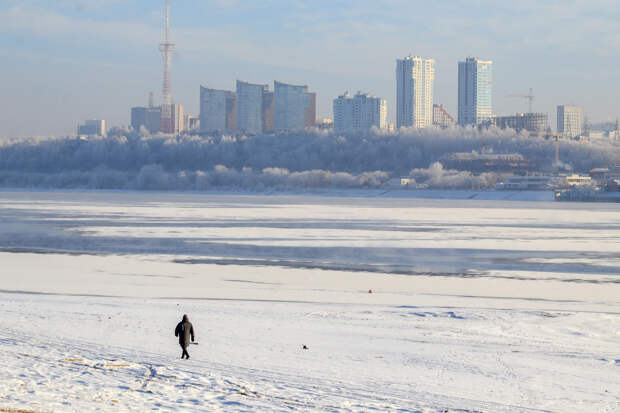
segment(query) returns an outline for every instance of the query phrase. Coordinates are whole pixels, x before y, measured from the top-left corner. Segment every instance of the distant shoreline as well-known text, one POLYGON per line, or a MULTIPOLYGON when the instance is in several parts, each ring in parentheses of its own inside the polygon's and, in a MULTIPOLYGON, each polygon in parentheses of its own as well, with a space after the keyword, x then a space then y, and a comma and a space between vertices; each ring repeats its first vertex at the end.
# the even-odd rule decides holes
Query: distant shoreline
POLYGON ((325 188, 294 190, 287 190, 279 189, 256 191, 230 189, 226 190, 222 189, 201 191, 190 191, 172 190, 168 191, 158 190, 82 189, 78 188, 74 189, 34 188, 0 188, 0 193, 74 193, 115 194, 165 194, 188 195, 232 195, 255 196, 307 196, 377 198, 420 199, 474 200, 505 201, 532 201, 549 202, 554 201, 554 191, 544 190, 537 191, 525 190, 457 190, 428 189, 418 190, 396 188, 392 189, 347 189, 325 188))

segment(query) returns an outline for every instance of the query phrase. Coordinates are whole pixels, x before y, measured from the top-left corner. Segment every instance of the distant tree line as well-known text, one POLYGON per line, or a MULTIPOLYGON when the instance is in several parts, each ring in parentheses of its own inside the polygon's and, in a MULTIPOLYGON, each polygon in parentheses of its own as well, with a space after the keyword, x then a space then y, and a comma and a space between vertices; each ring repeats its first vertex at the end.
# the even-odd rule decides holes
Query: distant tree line
MULTIPOLYGON (((454 129, 406 129, 394 134, 376 130, 363 134, 337 134, 316 129, 295 133, 259 136, 201 136, 185 135, 175 137, 147 136, 131 131, 117 129, 107 138, 82 139, 64 138, 43 140, 21 139, 0 144, 0 186, 9 187, 206 190, 210 188, 238 188, 258 190, 265 188, 302 188, 329 187, 356 188, 381 186, 390 178, 413 173, 418 181, 437 188, 483 188, 492 186, 498 179, 497 174, 474 175, 467 171, 448 171, 439 163, 441 156, 457 152, 480 151, 483 146, 494 153, 520 153, 537 171, 546 172, 554 169, 555 141, 516 134, 513 130, 458 128, 454 129)), ((560 157, 565 168, 584 173, 593 168, 620 164, 620 147, 609 141, 591 142, 560 141, 560 157)))

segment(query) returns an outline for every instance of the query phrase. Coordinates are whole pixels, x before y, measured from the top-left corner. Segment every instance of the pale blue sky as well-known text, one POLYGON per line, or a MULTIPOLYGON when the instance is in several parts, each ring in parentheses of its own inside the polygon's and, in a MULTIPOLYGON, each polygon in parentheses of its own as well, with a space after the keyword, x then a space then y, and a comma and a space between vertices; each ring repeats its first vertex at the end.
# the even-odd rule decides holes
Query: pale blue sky
MULTIPOLYGON (((457 62, 470 54, 494 61, 494 112, 504 114, 527 110, 527 101, 504 96, 535 89, 535 110, 547 112, 554 127, 556 104, 580 104, 592 121, 615 119, 620 113, 617 102, 620 89, 620 29, 620 11, 615 0, 522 0, 518 2, 483 0, 443 0, 427 1, 405 0, 260 0, 172 0, 172 36, 178 48, 171 70, 175 102, 184 104, 188 113, 198 113, 199 84, 233 90, 235 79, 272 84, 273 79, 310 86, 318 95, 318 115, 331 117, 331 100, 346 90, 363 90, 387 99, 390 119, 394 119, 395 59, 410 53, 436 59, 435 103, 442 103, 456 116, 457 62)), ((161 58, 157 47, 160 40, 164 0, 0 0, 0 136, 65 134, 73 133, 77 122, 87 118, 105 118, 111 126, 129 124, 129 107, 146 103, 149 90, 159 99, 161 85, 161 58)))

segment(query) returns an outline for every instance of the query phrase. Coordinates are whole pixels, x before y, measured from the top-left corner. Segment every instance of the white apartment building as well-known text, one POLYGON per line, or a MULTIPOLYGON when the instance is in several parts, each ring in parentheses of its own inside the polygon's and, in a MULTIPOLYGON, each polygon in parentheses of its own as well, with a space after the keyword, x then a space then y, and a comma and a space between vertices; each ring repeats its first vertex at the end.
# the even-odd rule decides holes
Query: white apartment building
POLYGON ((184 109, 183 105, 179 104, 172 104, 172 126, 174 134, 178 134, 184 131, 184 125, 185 127, 184 118, 184 109))
POLYGON ((374 126, 381 129, 387 128, 387 104, 385 100, 366 94, 359 92, 352 98, 348 92, 333 100, 334 126, 334 130, 338 132, 368 130, 374 126))
POLYGON ((434 63, 434 59, 408 56, 403 59, 397 59, 396 75, 397 97, 397 109, 396 124, 397 128, 404 127, 413 127, 420 128, 431 126, 433 121, 433 101, 435 72, 434 63))
POLYGON ((582 135, 582 108, 578 106, 562 105, 557 106, 557 131, 559 135, 569 138, 573 138, 582 135))
POLYGON ((458 63, 458 122, 460 126, 472 125, 476 125, 490 121, 493 115, 492 108, 492 68, 493 62, 482 60, 476 57, 470 57, 463 61, 458 63))

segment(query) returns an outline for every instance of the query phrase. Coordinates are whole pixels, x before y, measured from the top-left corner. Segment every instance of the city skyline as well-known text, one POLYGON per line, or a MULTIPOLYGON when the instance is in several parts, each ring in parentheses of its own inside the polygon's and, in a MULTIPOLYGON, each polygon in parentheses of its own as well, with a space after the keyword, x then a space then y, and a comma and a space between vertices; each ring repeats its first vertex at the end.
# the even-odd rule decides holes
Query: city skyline
MULTIPOLYGON (((319 1, 309 7, 296 2, 273 1, 260 6, 241 1, 172 1, 172 39, 179 49, 173 60, 172 82, 174 102, 184 105, 187 113, 198 114, 198 84, 225 90, 234 77, 258 83, 274 77, 291 84, 308 84, 317 95, 317 117, 331 117, 331 101, 343 90, 367 90, 387 100, 390 111, 388 122, 395 123, 394 60, 410 53, 436 59, 435 99, 455 117, 457 113, 457 62, 468 56, 480 56, 494 61, 494 113, 501 115, 528 111, 525 99, 506 98, 510 94, 522 94, 532 87, 536 96, 533 110, 548 113, 553 126, 556 105, 581 105, 591 121, 615 120, 618 75, 614 69, 617 59, 610 52, 617 43, 611 22, 618 13, 607 1, 596 3, 600 16, 587 15, 585 2, 578 1, 568 9, 526 1, 517 6, 499 6, 487 1, 471 8, 463 4, 424 5, 417 14, 402 18, 414 7, 401 0, 379 7, 363 0, 353 13, 342 5, 319 1), (516 16, 537 18, 519 24, 519 28, 509 24, 516 16), (464 26, 463 14, 475 17, 476 26, 464 26), (536 59, 538 67, 527 64, 527 60, 536 59), (588 58, 574 60, 576 52, 588 58), (587 41, 596 35, 596 43, 587 41)), ((101 118, 113 125, 129 125, 128 107, 144 105, 148 92, 154 91, 160 104, 161 60, 157 46, 162 38, 163 1, 67 0, 51 3, 38 0, 8 1, 0 5, 3 38, 0 42, 0 50, 9 64, 2 67, 3 111, 0 120, 0 136, 71 134, 82 119, 101 118), (40 114, 32 123, 32 113, 40 114)))

